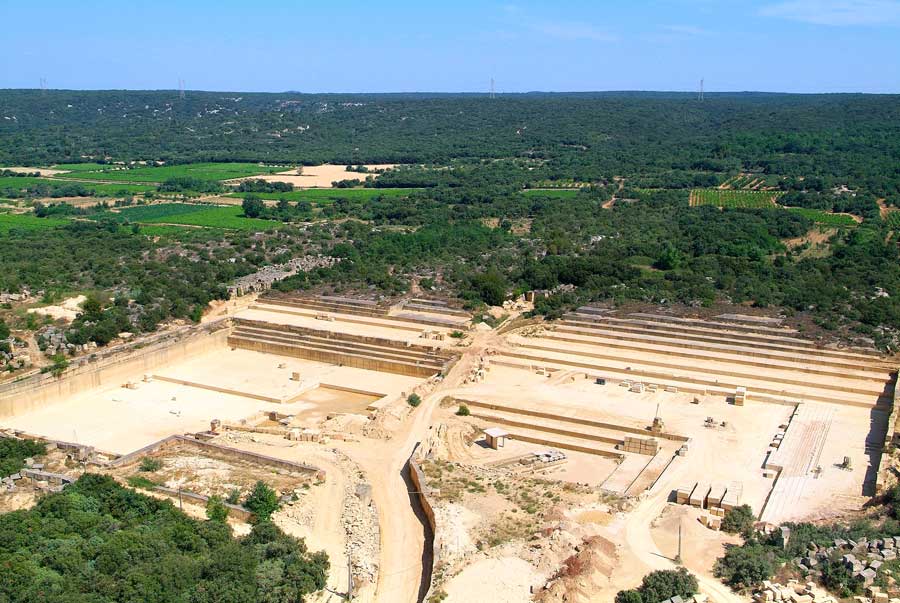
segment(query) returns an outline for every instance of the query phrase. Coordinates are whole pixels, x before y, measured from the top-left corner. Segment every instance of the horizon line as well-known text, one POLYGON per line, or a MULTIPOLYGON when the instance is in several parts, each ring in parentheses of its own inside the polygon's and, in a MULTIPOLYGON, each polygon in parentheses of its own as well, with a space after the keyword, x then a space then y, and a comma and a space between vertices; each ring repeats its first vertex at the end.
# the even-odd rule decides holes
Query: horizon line
MULTIPOLYGON (((279 94, 288 94, 313 96, 334 95, 491 95, 490 90, 466 91, 342 91, 338 92, 322 91, 309 92, 294 90, 282 90, 194 89, 186 88, 182 92, 205 93, 279 94)), ((596 90, 539 90, 495 92, 495 96, 516 96, 546 94, 565 95, 604 94, 680 94, 697 95, 699 90, 630 89, 596 90)), ((797 92, 770 90, 704 90, 704 95, 749 94, 792 95, 852 95, 885 96, 900 95, 900 91, 892 92, 842 91, 809 91, 797 92)), ((44 93, 49 92, 168 92, 179 93, 183 90, 176 88, 32 88, 0 87, 0 92, 7 92, 11 91, 44 93)))

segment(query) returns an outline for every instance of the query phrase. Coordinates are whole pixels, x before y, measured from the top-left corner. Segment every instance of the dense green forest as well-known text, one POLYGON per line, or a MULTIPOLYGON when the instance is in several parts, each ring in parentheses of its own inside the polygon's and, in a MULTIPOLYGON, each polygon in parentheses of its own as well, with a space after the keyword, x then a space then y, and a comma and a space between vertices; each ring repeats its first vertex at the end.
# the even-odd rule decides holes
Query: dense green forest
POLYGON ((553 179, 568 178, 588 182, 618 176, 640 177, 642 186, 708 186, 711 174, 748 170, 789 177, 812 178, 863 188, 881 197, 895 197, 900 189, 900 101, 894 96, 852 95, 712 94, 702 103, 690 94, 623 93, 502 95, 494 100, 478 95, 331 95, 189 92, 181 99, 176 91, 66 91, 0 90, 0 164, 44 165, 93 159, 191 161, 260 161, 315 164, 325 162, 352 164, 375 162, 445 164, 455 159, 526 158, 540 163, 540 177, 553 179))
MULTIPOLYGON (((388 295, 408 291, 413 283, 461 298, 469 305, 494 304, 531 288, 556 291, 538 303, 537 312, 554 318, 575 304, 596 300, 701 306, 723 303, 751 305, 812 318, 822 328, 865 335, 884 347, 897 347, 900 328, 899 213, 889 211, 900 202, 900 104, 897 97, 868 95, 711 94, 702 103, 685 94, 505 94, 494 100, 475 95, 342 95, 187 93, 183 99, 173 92, 98 92, 1 90, 0 164, 45 165, 68 162, 75 172, 50 181, 54 187, 89 176, 123 183, 70 183, 90 187, 144 186, 144 195, 228 192, 245 197, 242 209, 163 204, 91 211, 44 203, 33 207, 40 220, 0 213, 0 291, 42 290, 49 301, 71 293, 92 292, 98 303, 70 329, 69 342, 107 342, 118 329, 149 330, 168 318, 197 319, 208 301, 225 295, 225 284, 264 265, 319 252, 343 261, 286 279, 279 289, 375 290, 388 295), (313 195, 256 179, 230 189, 224 179, 328 161, 338 163, 399 162, 404 164, 357 185, 313 195), (746 207, 689 206, 690 188, 758 182, 777 200, 746 207), (128 161, 166 162, 166 167, 123 168, 128 161)), ((119 206, 137 203, 131 195, 118 195, 119 206)), ((36 179, 9 175, 10 186, 36 179)))
POLYGON ((214 519, 198 522, 175 508, 171 502, 154 499, 118 485, 111 477, 87 473, 62 492, 42 497, 32 509, 0 514, 0 602, 26 603, 122 603, 138 601, 146 603, 246 603, 302 601, 307 594, 323 589, 329 564, 325 553, 310 553, 303 542, 284 534, 271 522, 256 523, 250 534, 236 539, 226 522, 214 519))

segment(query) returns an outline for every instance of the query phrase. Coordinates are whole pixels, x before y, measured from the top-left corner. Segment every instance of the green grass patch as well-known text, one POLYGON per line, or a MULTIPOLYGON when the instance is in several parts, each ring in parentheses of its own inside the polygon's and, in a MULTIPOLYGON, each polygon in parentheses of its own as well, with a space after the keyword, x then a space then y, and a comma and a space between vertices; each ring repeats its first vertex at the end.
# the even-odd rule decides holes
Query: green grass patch
POLYGON ((50 167, 50 169, 82 172, 83 171, 96 171, 118 167, 110 165, 91 162, 85 163, 75 163, 57 164, 50 167))
POLYGON ((278 228, 283 224, 276 221, 244 217, 242 208, 238 206, 214 206, 198 209, 194 212, 171 215, 145 220, 146 223, 164 223, 236 230, 268 230, 278 228))
POLYGON ((854 227, 858 224, 851 216, 843 214, 835 214, 816 209, 791 207, 787 210, 798 213, 820 225, 837 228, 848 227, 854 227))
POLYGON ((123 208, 118 211, 100 211, 90 216, 91 219, 110 219, 120 222, 151 222, 176 216, 208 210, 209 206, 179 203, 163 203, 159 204, 131 206, 123 208))
POLYGON ((156 182, 161 183, 171 178, 189 177, 212 181, 221 180, 273 173, 289 169, 283 166, 264 166, 253 163, 196 163, 192 164, 173 165, 156 167, 139 167, 126 169, 107 166, 103 169, 90 171, 81 171, 59 175, 60 178, 78 178, 138 183, 156 182))
POLYGON ((40 230, 64 225, 68 223, 66 219, 48 218, 39 218, 29 214, 20 214, 0 213, 0 234, 7 234, 12 230, 40 230))
POLYGON ((95 196, 102 197, 107 196, 111 197, 138 194, 157 190, 154 185, 138 185, 125 183, 121 184, 101 184, 85 182, 69 182, 57 179, 25 177, 0 177, 0 190, 8 189, 17 191, 21 191, 43 185, 49 187, 50 191, 65 187, 80 186, 89 191, 93 192, 95 196))

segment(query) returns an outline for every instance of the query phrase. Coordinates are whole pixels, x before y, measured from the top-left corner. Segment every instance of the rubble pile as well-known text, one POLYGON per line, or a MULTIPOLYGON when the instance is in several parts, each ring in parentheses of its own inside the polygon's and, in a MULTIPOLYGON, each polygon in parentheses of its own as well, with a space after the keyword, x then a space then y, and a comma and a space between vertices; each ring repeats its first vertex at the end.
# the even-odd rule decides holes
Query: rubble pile
POLYGON ((274 283, 303 271, 307 271, 322 267, 329 267, 341 260, 337 258, 318 254, 316 255, 306 255, 298 258, 294 258, 283 264, 264 266, 255 272, 236 279, 232 285, 228 286, 228 292, 230 297, 242 296, 248 293, 265 291, 271 288, 274 283))

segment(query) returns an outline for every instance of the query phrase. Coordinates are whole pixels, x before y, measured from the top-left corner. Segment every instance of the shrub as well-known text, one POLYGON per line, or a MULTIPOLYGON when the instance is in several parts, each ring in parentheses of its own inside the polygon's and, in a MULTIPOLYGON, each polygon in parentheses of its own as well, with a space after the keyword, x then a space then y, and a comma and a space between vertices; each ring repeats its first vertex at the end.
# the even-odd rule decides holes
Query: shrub
POLYGON ((0 477, 4 477, 17 472, 24 466, 24 459, 30 457, 37 457, 46 454, 46 448, 43 443, 35 442, 28 440, 20 440, 9 438, 2 438, 0 441, 0 477))
POLYGON ((640 592, 636 590, 624 590, 626 591, 621 591, 616 595, 615 603, 644 603, 644 600, 640 592))
POLYGON ((232 504, 236 505, 239 504, 241 492, 238 488, 233 488, 226 497, 225 500, 228 504, 232 504))
POLYGON ((465 337, 465 333, 461 331, 457 330, 450 332, 450 337, 457 339, 462 339, 465 337))
POLYGON ((156 488, 157 484, 153 481, 143 476, 139 475, 134 475, 127 478, 127 483, 132 487, 137 489, 141 489, 152 490, 156 488))
POLYGON ((160 470, 164 464, 160 460, 150 457, 144 457, 141 461, 139 469, 142 472, 154 472, 160 470))
POLYGON ((662 570, 652 572, 644 577, 640 586, 636 589, 621 591, 616 596, 615 603, 657 603, 678 596, 686 599, 692 597, 698 590, 699 586, 696 578, 683 567, 676 570, 662 570))
POLYGON ((749 505, 744 504, 726 511, 722 524, 722 530, 729 533, 742 534, 745 538, 751 536, 755 519, 752 509, 749 505))
POLYGON ((716 576, 720 578, 729 585, 738 588, 750 587, 770 578, 774 572, 774 554, 766 547, 758 543, 750 543, 740 547, 732 547, 727 550, 724 556, 717 561, 714 572, 716 576))
POLYGON ((207 500, 206 511, 207 518, 211 521, 226 522, 230 510, 225 505, 223 500, 220 496, 214 495, 207 500))
POLYGON ((460 404, 456 413, 456 415, 461 416, 470 416, 470 410, 467 405, 463 404, 460 404))
POLYGON ((415 393, 411 393, 407 399, 407 403, 412 407, 418 407, 422 401, 419 395, 415 393))
POLYGON ((269 521, 272 515, 277 509, 279 505, 278 497, 274 490, 262 481, 258 481, 250 493, 245 500, 244 506, 254 514, 254 522, 257 523, 269 521))

